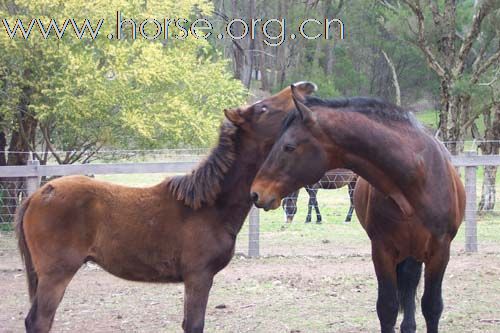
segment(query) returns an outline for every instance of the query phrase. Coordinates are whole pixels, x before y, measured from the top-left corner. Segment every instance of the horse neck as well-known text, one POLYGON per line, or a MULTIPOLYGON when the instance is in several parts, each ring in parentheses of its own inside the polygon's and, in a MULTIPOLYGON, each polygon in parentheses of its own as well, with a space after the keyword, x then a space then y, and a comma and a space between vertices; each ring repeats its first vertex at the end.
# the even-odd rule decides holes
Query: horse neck
POLYGON ((399 121, 389 121, 385 122, 372 119, 360 112, 324 110, 317 113, 318 121, 322 129, 322 133, 327 136, 325 147, 330 159, 331 166, 337 168, 349 168, 387 195, 396 192, 404 193, 411 186, 415 187, 416 183, 423 178, 425 170, 423 162, 429 143, 429 137, 419 128, 407 122, 399 121))
POLYGON ((220 213, 222 222, 228 224, 235 235, 237 234, 244 222, 246 216, 252 207, 252 203, 249 195, 250 191, 251 185, 263 160, 258 147, 254 141, 243 136, 238 143, 237 152, 237 156, 230 169, 225 176, 220 193, 216 202, 216 206, 220 213))

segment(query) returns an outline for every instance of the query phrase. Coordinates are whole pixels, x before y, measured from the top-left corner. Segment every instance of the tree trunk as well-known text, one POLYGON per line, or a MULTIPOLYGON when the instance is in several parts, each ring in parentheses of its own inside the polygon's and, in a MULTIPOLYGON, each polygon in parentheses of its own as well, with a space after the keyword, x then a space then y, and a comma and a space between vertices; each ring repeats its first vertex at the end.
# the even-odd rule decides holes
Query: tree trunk
MULTIPOLYGON (((248 48, 245 57, 246 61, 245 62, 245 68, 243 72, 243 82, 246 88, 250 89, 252 79, 252 75, 254 67, 255 52, 255 40, 248 35, 244 38, 248 41, 248 48)), ((255 0, 248 0, 248 16, 247 18, 249 23, 255 16, 255 12, 256 8, 255 4, 255 0)))
MULTIPOLYGON (((479 146, 479 147, 484 155, 498 155, 500 151, 500 125, 500 103, 494 103, 492 107, 483 113, 483 119, 486 128, 483 142, 479 146)), ((492 211, 496 203, 496 182, 497 166, 484 166, 484 175, 483 179, 481 199, 478 207, 479 211, 492 211)))
MULTIPOLYGON (((333 70, 335 59, 334 50, 336 43, 335 38, 331 41, 327 41, 326 45, 325 54, 325 62, 324 71, 328 78, 333 74, 333 70)), ((327 19, 332 19, 335 15, 339 15, 340 10, 341 10, 343 5, 343 1, 340 1, 336 9, 333 7, 332 0, 326 0, 325 3, 325 11, 327 19)))
MULTIPOLYGON (((286 80, 286 76, 288 53, 287 51, 290 43, 286 43, 276 48, 276 58, 277 80, 278 89, 282 89, 286 80)), ((288 10, 289 2, 287 1, 279 1, 279 7, 280 17, 286 18, 288 14, 288 10)))
POLYGON ((457 155, 463 151, 463 142, 465 134, 462 128, 462 122, 470 113, 470 95, 452 95, 452 81, 443 79, 441 83, 441 111, 439 117, 439 133, 441 138, 445 145, 452 155, 457 155))
MULTIPOLYGON (((10 222, 10 213, 8 209, 3 205, 7 205, 4 202, 8 192, 7 189, 3 189, 6 187, 3 179, 0 178, 0 223, 6 223, 10 222)), ((5 132, 1 131, 0 134, 0 166, 6 166, 6 154, 5 150, 7 145, 5 132)))
POLYGON ((478 210, 485 212, 492 211, 495 205, 496 189, 496 182, 497 166, 484 166, 484 170, 483 179, 481 199, 479 203, 478 210))
MULTIPOLYGON (((244 67, 245 57, 244 50, 242 46, 239 41, 234 40, 232 44, 233 54, 232 52, 233 58, 233 70, 235 78, 239 80, 243 81, 242 71, 244 67)), ((232 3, 232 18, 239 18, 238 4, 238 0, 232 0, 231 5, 232 3)), ((234 28, 233 35, 237 36, 241 36, 241 27, 237 24, 231 26, 234 28)))
POLYGON ((6 136, 4 131, 0 131, 0 166, 5 166, 6 164, 6 152, 5 150, 7 145, 6 136))
MULTIPOLYGON (((32 86, 27 85, 22 88, 22 94, 19 100, 17 118, 18 122, 17 129, 12 131, 6 165, 26 165, 29 158, 30 147, 35 141, 36 132, 38 121, 30 111, 29 107, 33 90, 32 86)), ((14 178, 3 178, 1 183, 2 191, 2 207, 1 216, 8 222, 12 222, 15 211, 22 197, 26 196, 26 193, 23 178, 16 177, 14 178)), ((27 82, 31 82, 31 71, 27 68, 24 72, 23 77, 27 82)))
POLYGON ((327 77, 331 77, 333 74, 333 70, 335 62, 334 46, 335 44, 329 45, 331 44, 327 44, 326 55, 326 60, 325 75, 326 73, 327 77))
MULTIPOLYGON (((259 52, 255 54, 255 58, 257 61, 256 68, 259 73, 260 71, 261 90, 265 91, 270 92, 271 88, 269 82, 269 73, 267 69, 267 59, 268 55, 267 55, 263 37, 262 33, 256 33, 255 35, 256 41, 255 39, 256 50, 259 52)), ((259 13, 260 16, 266 17, 267 13, 261 10, 259 13)))

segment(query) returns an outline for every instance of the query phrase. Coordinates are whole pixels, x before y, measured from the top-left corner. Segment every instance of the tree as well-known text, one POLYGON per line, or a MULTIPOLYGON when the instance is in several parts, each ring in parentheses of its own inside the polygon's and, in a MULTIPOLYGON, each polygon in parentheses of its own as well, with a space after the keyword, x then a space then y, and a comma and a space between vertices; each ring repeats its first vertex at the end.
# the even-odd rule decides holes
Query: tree
MULTIPOLYGON (((228 64, 217 52, 211 52, 207 41, 190 37, 180 41, 172 39, 151 41, 142 39, 109 40, 106 36, 115 30, 116 10, 121 10, 125 18, 133 18, 138 24, 147 18, 157 18, 158 13, 167 13, 173 17, 195 18, 199 15, 209 15, 213 7, 204 0, 176 1, 134 1, 126 3, 116 0, 102 0, 95 2, 41 0, 34 2, 26 0, 11 0, 0 3, 0 17, 5 17, 10 27, 14 27, 15 19, 21 18, 27 27, 32 18, 39 18, 47 28, 51 18, 57 18, 60 27, 67 18, 73 17, 81 28, 84 18, 89 18, 95 27, 100 18, 109 23, 103 26, 100 36, 93 41, 88 34, 81 40, 77 39, 70 27, 63 38, 59 39, 54 34, 46 40, 34 29, 30 38, 23 39, 20 32, 13 40, 3 29, 0 35, 0 115, 2 136, 9 142, 0 153, 8 155, 5 163, 10 165, 25 164, 28 155, 23 152, 33 152, 44 164, 51 156, 59 163, 71 163, 83 160, 104 145, 117 147, 208 146, 216 136, 214 129, 222 117, 222 108, 243 102, 244 90, 227 70, 228 64), (60 150, 74 152, 69 154, 59 154, 60 150)), ((130 38, 131 26, 124 26, 124 34, 130 38)), ((150 35, 156 28, 150 25, 150 35)), ((172 35, 180 32, 172 30, 172 35)))
MULTIPOLYGON (((464 2, 457 5, 456 1, 448 0, 444 1, 430 0, 428 7, 423 7, 420 0, 402 0, 410 10, 413 15, 413 23, 410 27, 415 37, 413 41, 419 48, 426 58, 428 66, 436 73, 440 80, 441 108, 439 130, 442 139, 452 153, 456 154, 462 150, 466 131, 472 124, 474 117, 471 103, 472 97, 470 91, 478 84, 480 79, 500 61, 500 45, 497 33, 491 38, 483 38, 481 32, 487 17, 497 17, 500 4, 497 0, 485 0, 475 3, 472 9, 467 7, 469 2, 464 2), (470 20, 465 14, 463 22, 461 14, 465 12, 472 13, 470 20)), ((399 8, 393 10, 402 11, 406 9, 399 8)))

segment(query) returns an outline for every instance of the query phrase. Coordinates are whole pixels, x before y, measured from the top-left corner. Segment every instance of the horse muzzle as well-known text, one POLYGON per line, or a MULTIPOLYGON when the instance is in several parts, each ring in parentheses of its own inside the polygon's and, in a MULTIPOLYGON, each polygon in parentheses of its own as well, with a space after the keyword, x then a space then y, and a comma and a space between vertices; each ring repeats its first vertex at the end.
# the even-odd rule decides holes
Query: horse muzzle
POLYGON ((261 208, 262 208, 266 211, 273 210, 279 208, 280 204, 280 199, 279 201, 276 197, 272 196, 268 198, 265 196, 261 195, 260 196, 258 192, 251 192, 250 196, 256 207, 261 208))

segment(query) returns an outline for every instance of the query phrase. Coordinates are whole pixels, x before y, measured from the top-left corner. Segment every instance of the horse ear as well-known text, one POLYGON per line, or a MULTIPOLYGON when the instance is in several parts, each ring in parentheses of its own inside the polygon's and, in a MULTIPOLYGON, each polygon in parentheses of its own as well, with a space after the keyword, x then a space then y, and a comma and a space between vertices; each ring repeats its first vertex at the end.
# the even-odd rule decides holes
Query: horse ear
POLYGON ((317 91, 318 90, 317 85, 311 82, 307 81, 299 81, 301 82, 294 83, 292 86, 292 91, 293 95, 297 97, 299 100, 303 101, 305 96, 310 95, 317 91))
MULTIPOLYGON (((313 117, 312 110, 310 109, 293 95, 293 100, 296 107, 300 115, 303 122, 307 124, 313 121, 313 117)), ((292 93, 293 91, 293 85, 292 87, 292 93)))
POLYGON ((245 123, 245 119, 241 114, 238 109, 224 109, 224 113, 226 118, 235 125, 238 126, 243 125, 241 124, 245 123))

